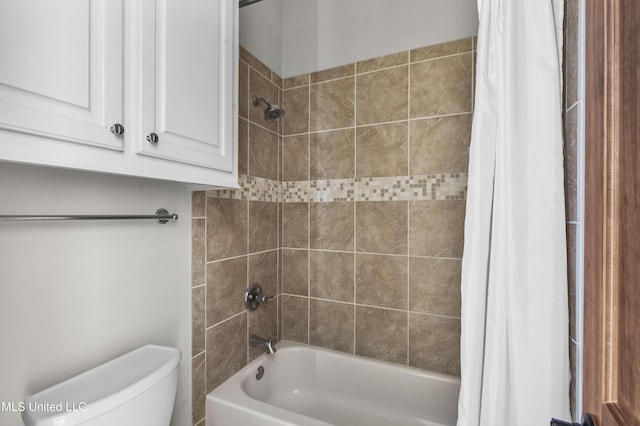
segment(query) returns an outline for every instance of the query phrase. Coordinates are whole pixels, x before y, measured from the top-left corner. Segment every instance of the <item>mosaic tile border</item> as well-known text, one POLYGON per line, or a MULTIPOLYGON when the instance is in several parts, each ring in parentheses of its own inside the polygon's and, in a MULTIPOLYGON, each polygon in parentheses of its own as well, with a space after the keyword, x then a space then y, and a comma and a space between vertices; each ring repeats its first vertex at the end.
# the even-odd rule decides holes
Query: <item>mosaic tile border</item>
POLYGON ((281 193, 281 182, 268 179, 244 175, 239 175, 238 182, 241 188, 237 189, 226 189, 206 190, 206 198, 219 198, 254 201, 275 202, 280 202, 282 198, 281 193))
POLYGON ((351 201, 423 201, 466 200, 468 174, 462 172, 454 174, 443 174, 343 179, 280 182, 263 178, 241 175, 239 177, 240 189, 228 189, 210 190, 206 192, 208 198, 223 198, 254 201, 277 202, 328 202, 351 201))

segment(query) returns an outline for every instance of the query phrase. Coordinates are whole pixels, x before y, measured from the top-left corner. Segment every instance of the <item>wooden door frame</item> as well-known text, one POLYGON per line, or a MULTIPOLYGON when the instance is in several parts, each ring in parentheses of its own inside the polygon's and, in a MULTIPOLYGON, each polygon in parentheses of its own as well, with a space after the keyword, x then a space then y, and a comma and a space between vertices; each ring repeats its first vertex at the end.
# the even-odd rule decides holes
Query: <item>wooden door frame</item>
POLYGON ((638 41, 629 29, 640 24, 640 7, 633 4, 638 0, 586 0, 585 25, 585 204, 584 315, 584 392, 583 411, 594 415, 599 425, 634 425, 636 421, 626 417, 625 410, 618 402, 619 369, 621 342, 618 338, 619 309, 624 301, 620 299, 621 275, 628 271, 622 261, 624 255, 632 261, 639 253, 622 251, 619 247, 631 238, 620 219, 625 213, 622 202, 629 180, 639 182, 631 173, 633 159, 626 158, 625 149, 635 142, 634 128, 629 120, 637 120, 638 114, 637 95, 633 89, 637 87, 636 64, 638 41))

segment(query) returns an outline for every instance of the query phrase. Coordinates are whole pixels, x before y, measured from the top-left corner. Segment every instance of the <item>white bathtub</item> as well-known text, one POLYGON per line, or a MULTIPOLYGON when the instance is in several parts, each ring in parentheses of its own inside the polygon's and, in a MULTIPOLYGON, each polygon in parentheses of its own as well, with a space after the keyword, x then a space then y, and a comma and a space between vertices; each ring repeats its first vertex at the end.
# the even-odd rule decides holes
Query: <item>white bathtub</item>
POLYGON ((297 425, 316 426, 326 425, 347 426, 430 426, 455 425, 457 417, 457 401, 459 389, 459 378, 351 355, 316 347, 281 340, 276 346, 278 351, 272 355, 263 354, 208 394, 206 404, 207 426, 297 425), (261 381, 255 378, 260 365, 265 369, 261 381))

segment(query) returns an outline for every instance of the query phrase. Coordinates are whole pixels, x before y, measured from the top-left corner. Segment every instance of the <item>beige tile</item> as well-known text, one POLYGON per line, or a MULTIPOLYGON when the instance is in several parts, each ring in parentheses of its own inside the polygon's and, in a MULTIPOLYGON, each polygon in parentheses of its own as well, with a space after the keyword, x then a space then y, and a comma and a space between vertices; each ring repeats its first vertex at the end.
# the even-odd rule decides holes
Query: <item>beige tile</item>
POLYGON ((363 125, 381 123, 393 121, 404 120, 408 119, 408 74, 406 66, 365 74, 357 75, 357 99, 356 104, 357 114, 356 121, 357 125, 363 125))
POLYGON ((192 361, 192 368, 191 372, 192 376, 191 384, 192 388, 192 424, 195 425, 203 419, 205 418, 205 406, 206 396, 205 381, 206 377, 205 364, 205 352, 191 359, 192 361))
POLYGON ((193 286, 201 285, 205 283, 205 250, 206 242, 205 219, 192 219, 192 241, 191 272, 192 277, 191 282, 193 286))
POLYGON ((577 371, 576 360, 578 348, 574 342, 570 340, 569 343, 570 372, 571 372, 570 391, 570 406, 572 417, 575 418, 576 416, 577 399, 576 392, 576 381, 577 371))
POLYGON ((310 295, 313 297, 338 301, 350 302, 354 302, 354 256, 352 253, 317 251, 311 250, 309 261, 310 265, 309 269, 310 295))
POLYGON ((206 323, 208 327, 244 311, 244 296, 247 286, 247 256, 207 264, 206 307, 206 323))
MULTIPOLYGON (((270 337, 275 344, 278 340, 277 321, 277 300, 273 298, 273 300, 262 305, 256 310, 247 313, 249 328, 248 338, 254 335, 267 339, 270 337)), ((249 343, 249 359, 250 361, 265 353, 265 349, 261 347, 251 347, 249 343)))
MULTIPOLYGON (((271 296, 277 294, 277 289, 278 259, 277 250, 274 250, 266 252, 250 255, 248 257, 248 284, 259 283, 263 289, 265 295, 271 296)), ((271 304, 271 305, 275 305, 275 298, 271 304)))
POLYGON ((405 312, 372 307, 356 306, 356 344, 355 353, 362 356, 403 364, 407 364, 407 313, 405 312))
POLYGON ((466 173, 468 169, 469 147, 471 135, 471 114, 460 115, 411 121, 410 166, 409 174, 466 173))
POLYGON ((403 176, 408 175, 408 131, 406 122, 396 123, 363 127, 356 128, 356 177, 403 176))
POLYGON ((261 177, 274 180, 278 180, 278 135, 259 126, 254 124, 249 124, 249 161, 248 174, 252 176, 261 177))
POLYGON ((277 294, 279 295, 283 293, 283 250, 279 248, 277 252, 278 260, 277 259, 278 264, 277 275, 277 294))
POLYGON ((353 76, 355 73, 355 65, 354 63, 346 65, 337 67, 329 69, 323 70, 310 74, 310 82, 315 83, 342 78, 353 76))
POLYGON ((316 84, 310 86, 310 131, 321 131, 351 127, 354 125, 355 101, 355 78, 352 77, 316 84))
POLYGON ((249 252, 252 253, 260 251, 275 249, 278 247, 277 233, 278 229, 278 204, 274 202, 249 201, 249 220, 248 224, 249 230, 249 252))
POLYGON ((282 249, 283 265, 283 292, 285 293, 306 296, 308 295, 308 250, 294 250, 282 249))
POLYGON ((283 181, 298 181, 309 180, 309 134, 302 134, 283 138, 283 181))
POLYGON ((283 104, 282 106, 285 111, 285 115, 282 119, 282 132, 283 136, 309 132, 309 86, 303 86, 301 87, 283 91, 283 104))
POLYGON ((356 303, 361 304, 398 309, 407 309, 407 258, 403 256, 376 255, 358 254, 356 260, 356 303))
POLYGON ((464 240, 465 201, 448 200, 446 201, 414 201, 409 203, 410 217, 409 236, 409 254, 415 256, 428 256, 461 258, 464 240))
POLYGON ((309 74, 304 74, 292 77, 284 79, 282 87, 285 89, 289 89, 298 87, 303 86, 308 86, 309 84, 310 78, 309 74))
POLYGON ((409 263, 409 309, 413 311, 455 317, 460 317, 461 260, 455 259, 421 258, 411 257, 409 263))
POLYGON ((456 319, 413 313, 409 313, 409 365, 415 367, 437 372, 460 376, 460 321, 456 319))
POLYGON ((279 75, 276 73, 272 71, 271 80, 271 81, 275 84, 280 88, 282 88, 283 84, 283 78, 279 75))
POLYGON ((309 336, 309 343, 313 345, 336 350, 352 354, 354 353, 354 306, 350 304, 338 303, 334 302, 311 299, 309 317, 310 317, 309 336))
POLYGON ((206 373, 207 380, 206 389, 207 393, 211 391, 242 368, 247 364, 247 314, 242 314, 228 320, 218 325, 207 330, 206 373))
POLYGON ((407 51, 397 53, 375 58, 369 60, 363 61, 357 63, 357 74, 375 71, 382 69, 408 64, 409 52, 407 51))
POLYGON ((279 105, 279 88, 268 79, 261 74, 250 69, 249 90, 249 120, 253 123, 255 123, 276 133, 278 133, 278 122, 269 122, 264 119, 264 112, 267 106, 264 102, 259 103, 257 106, 253 105, 252 100, 253 96, 260 98, 263 98, 268 102, 274 105, 279 105))
POLYGON ((192 357, 204 351, 205 349, 205 286, 201 286, 193 289, 191 294, 192 306, 192 357))
POLYGON ((351 129, 317 133, 310 134, 310 180, 329 179, 354 178, 354 158, 355 152, 354 131, 351 129))
POLYGON ((205 191, 194 191, 192 194, 192 218, 196 218, 205 217, 206 194, 205 191))
POLYGON ((249 118, 249 104, 250 100, 249 91, 249 68, 247 64, 241 61, 239 64, 239 75, 238 80, 239 87, 238 104, 238 112, 240 117, 247 119, 249 118))
POLYGON ((564 176, 565 198, 565 205, 567 220, 572 221, 577 221, 577 169, 578 161, 577 146, 578 108, 575 107, 565 113, 564 150, 564 176))
POLYGON ((469 38, 458 40, 444 43, 425 47, 411 50, 411 62, 415 62, 420 61, 467 52, 471 51, 473 48, 472 39, 469 38))
POLYGON ((240 59, 245 62, 253 68, 264 76, 270 79, 271 71, 268 66, 267 66, 259 60, 250 52, 244 48, 245 47, 240 46, 240 59))
POLYGON ((360 252, 398 254, 407 254, 407 202, 401 201, 387 201, 383 202, 356 202, 356 250, 360 252))
POLYGON ((289 248, 308 248, 309 244, 308 239, 308 222, 309 208, 308 203, 282 203, 282 226, 283 230, 282 241, 282 247, 289 248))
POLYGON ((565 103, 565 108, 569 108, 578 101, 579 47, 579 0, 565 0, 565 10, 564 53, 565 57, 564 59, 565 103))
POLYGON ((411 118, 416 118, 466 112, 471 112, 471 77, 472 67, 471 52, 459 55, 425 62, 416 63, 411 65, 411 86, 410 93, 411 105, 410 110, 411 118))
POLYGON ((310 247, 315 249, 354 251, 354 202, 331 202, 329 203, 310 203, 310 247))
POLYGON ((283 182, 283 138, 279 133, 278 138, 278 176, 277 180, 280 182, 283 182))
POLYGON ((303 343, 308 343, 308 298, 295 296, 283 295, 282 298, 282 339, 290 340, 303 343))
POLYGON ((569 317, 569 338, 577 339, 576 327, 577 292, 577 264, 576 257, 577 235, 577 225, 573 224, 566 224, 567 252, 568 285, 569 317))
POLYGON ((247 252, 247 201, 215 198, 207 198, 207 235, 211 237, 207 239, 207 261, 211 261, 246 254, 247 252))
POLYGON ((283 339, 282 334, 282 324, 283 306, 282 304, 283 294, 279 293, 278 297, 277 298, 277 332, 278 336, 277 337, 278 341, 282 340, 283 339))
POLYGON ((248 175, 249 153, 249 122, 243 118, 239 118, 238 123, 238 173, 242 175, 248 175))

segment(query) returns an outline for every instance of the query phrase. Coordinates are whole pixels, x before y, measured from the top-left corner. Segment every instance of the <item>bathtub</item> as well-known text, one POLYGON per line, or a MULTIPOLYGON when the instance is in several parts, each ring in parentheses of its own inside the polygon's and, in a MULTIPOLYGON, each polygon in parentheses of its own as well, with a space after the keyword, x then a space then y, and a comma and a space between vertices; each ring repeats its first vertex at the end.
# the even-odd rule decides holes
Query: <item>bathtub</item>
POLYGON ((250 426, 254 425, 337 426, 447 426, 456 424, 459 378, 351 355, 312 346, 281 340, 276 346, 278 351, 272 355, 263 354, 207 395, 206 408, 206 426, 250 426), (263 370, 262 379, 257 380, 257 373, 261 366, 263 370))

